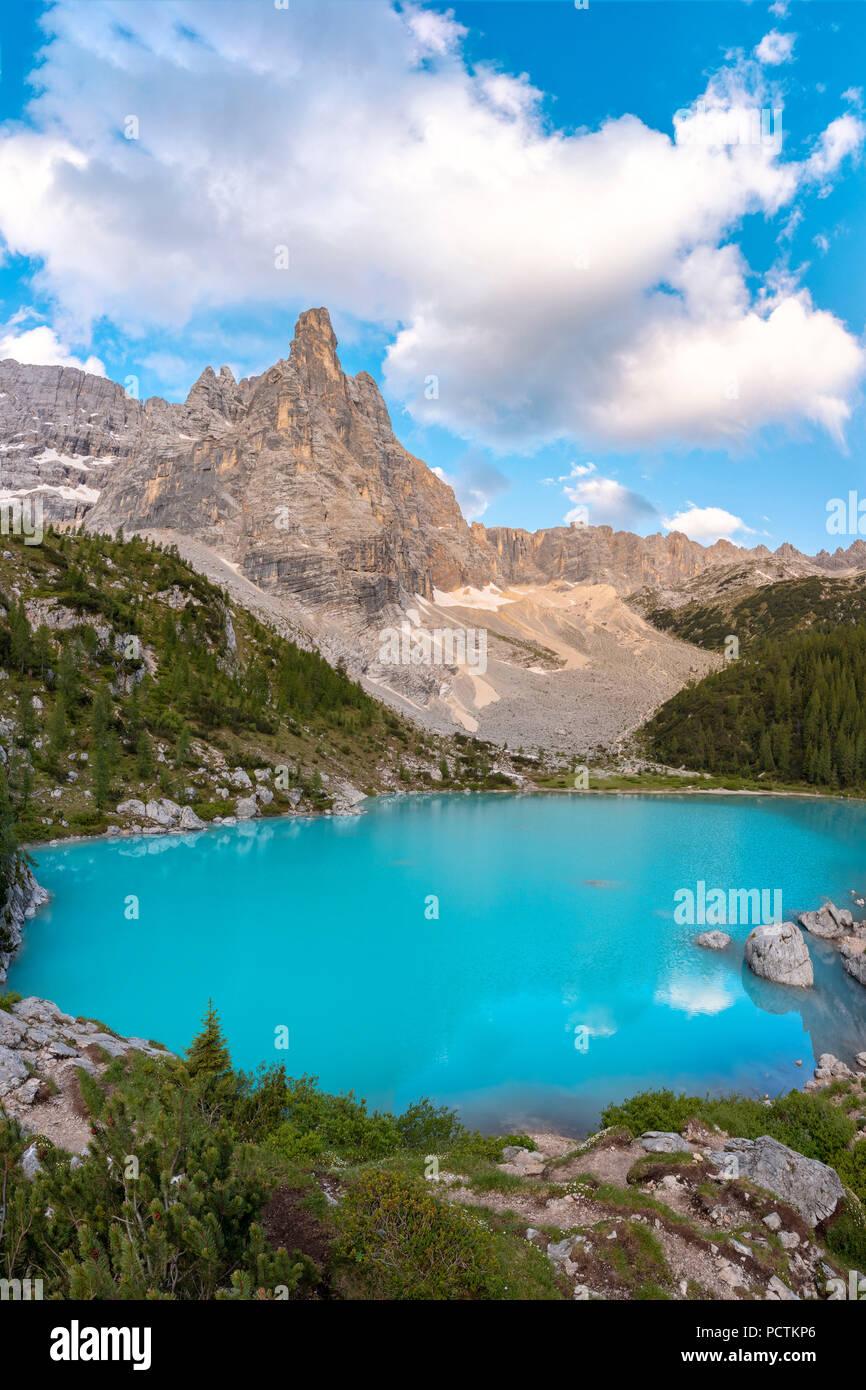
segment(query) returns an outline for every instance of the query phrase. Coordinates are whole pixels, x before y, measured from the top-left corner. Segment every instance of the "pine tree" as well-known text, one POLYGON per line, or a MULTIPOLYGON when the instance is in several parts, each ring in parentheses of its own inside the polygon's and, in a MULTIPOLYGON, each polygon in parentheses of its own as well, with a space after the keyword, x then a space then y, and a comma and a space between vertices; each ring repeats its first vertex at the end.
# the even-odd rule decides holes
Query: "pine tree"
POLYGON ((24 746, 29 747, 36 733, 36 723, 32 697, 29 690, 25 689, 19 697, 18 712, 19 739, 24 746))
POLYGON ((176 741, 175 748, 175 766, 180 769, 186 766, 189 759, 191 748, 191 743, 189 729, 185 722, 181 727, 176 741))
POLYGON ((0 1219, 0 1266, 6 1277, 45 1276, 45 1297, 111 1300, 249 1298, 274 1298, 283 1287, 290 1297, 316 1280, 316 1269, 304 1255, 269 1250, 255 1221, 269 1190, 265 1178, 237 1144, 227 1123, 207 1119, 200 1103, 205 1078, 193 1079, 185 1066, 157 1067, 147 1060, 92 1112, 92 1137, 85 1160, 75 1169, 50 1147, 40 1157, 44 1171, 29 1183, 16 1160, 30 1140, 0 1114, 0 1174, 6 1207, 0 1219))
POLYGON ((34 668, 38 669, 40 677, 44 681, 50 668, 53 658, 52 641, 48 627, 43 623, 38 626, 34 640, 33 661, 34 668))
POLYGON ((49 723, 48 734, 49 738, 48 759, 50 766, 56 773, 60 758, 67 748, 69 740, 69 730, 66 712, 66 701, 63 692, 59 691, 56 697, 54 706, 49 723))
POLYGON ((212 999, 208 999, 206 1012, 202 1020, 203 1028, 194 1038, 187 1050, 188 1065, 191 1075, 225 1076, 231 1070, 231 1062, 228 1048, 217 1013, 213 1005, 212 999))
POLYGON ((23 598, 19 598, 18 602, 10 607, 8 615, 8 622, 10 637, 10 659, 12 668, 23 674, 30 661, 32 645, 30 625, 26 615, 23 598))

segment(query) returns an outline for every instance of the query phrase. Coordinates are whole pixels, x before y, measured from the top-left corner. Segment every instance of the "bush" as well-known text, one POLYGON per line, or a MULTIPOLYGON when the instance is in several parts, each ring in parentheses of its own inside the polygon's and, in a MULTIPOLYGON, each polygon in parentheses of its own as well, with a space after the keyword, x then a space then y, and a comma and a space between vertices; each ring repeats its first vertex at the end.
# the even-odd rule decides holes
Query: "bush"
POLYGON ((689 1119, 694 1118, 719 1127, 732 1136, 751 1138, 768 1135, 806 1156, 835 1166, 840 1162, 856 1129, 854 1122, 841 1107, 832 1105, 824 1096, 797 1091, 778 1097, 768 1106, 757 1100, 733 1096, 719 1099, 703 1098, 663 1090, 642 1093, 622 1103, 609 1106, 601 1113, 604 1126, 624 1125, 637 1135, 649 1129, 680 1132, 689 1119))
POLYGON ((217 815, 224 818, 235 814, 236 810, 235 802, 225 797, 208 801, 197 801, 193 803, 193 810, 198 817, 205 821, 212 821, 217 815))
MULTIPOLYGON (((284 1072, 281 1077, 283 1093, 279 1098, 280 1081, 276 1082, 278 1106, 283 1118, 265 1139, 265 1146, 292 1160, 332 1151, 355 1162, 373 1161, 395 1153, 402 1145, 394 1115, 377 1112, 368 1113, 365 1102, 356 1100, 354 1094, 326 1095, 319 1091, 316 1078, 307 1076, 297 1079, 286 1078, 284 1072)), ((271 1096, 270 1107, 273 1115, 275 1098, 271 1096)))
MULTIPOLYGON (((862 1139, 855 1144, 851 1150, 846 1150, 838 1156, 833 1165, 836 1169, 843 1183, 851 1189, 861 1201, 866 1202, 866 1140, 862 1139)), ((862 1267, 866 1270, 866 1264, 862 1267)))
POLYGON ((69 813, 70 825, 76 828, 87 829, 94 831, 104 831, 107 827, 107 822, 103 813, 99 811, 79 811, 69 813))
POLYGON ((827 1230, 826 1241, 828 1249, 844 1263, 860 1271, 866 1270, 866 1218, 859 1202, 847 1201, 831 1227, 827 1230))
POLYGON ((413 1150, 435 1151, 452 1143, 465 1133, 455 1111, 444 1106, 437 1107, 425 1098, 406 1109, 395 1121, 402 1145, 413 1150))
POLYGON ((473 1213, 441 1204, 420 1184, 390 1172, 374 1171, 365 1174, 344 1200, 340 1214, 341 1234, 337 1253, 352 1266, 372 1297, 384 1299, 431 1300, 498 1299, 505 1293, 492 1235, 473 1213))

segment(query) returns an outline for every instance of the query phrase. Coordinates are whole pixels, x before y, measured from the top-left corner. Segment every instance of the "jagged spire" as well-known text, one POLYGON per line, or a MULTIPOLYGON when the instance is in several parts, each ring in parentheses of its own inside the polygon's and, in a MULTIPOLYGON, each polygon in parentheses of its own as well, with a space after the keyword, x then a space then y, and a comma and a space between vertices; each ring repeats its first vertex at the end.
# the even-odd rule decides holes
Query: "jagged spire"
POLYGON ((342 377, 342 369, 337 354, 337 341, 327 308, 319 307, 303 311, 298 318, 291 347, 289 360, 299 371, 304 379, 313 389, 336 377, 342 377))

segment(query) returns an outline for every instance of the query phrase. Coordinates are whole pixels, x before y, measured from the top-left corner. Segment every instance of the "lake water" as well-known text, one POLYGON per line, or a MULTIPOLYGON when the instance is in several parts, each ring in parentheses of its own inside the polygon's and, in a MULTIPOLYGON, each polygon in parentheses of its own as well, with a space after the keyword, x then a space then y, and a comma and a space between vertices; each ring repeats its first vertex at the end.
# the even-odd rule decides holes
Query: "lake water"
POLYGON ((726 928, 740 946, 721 956, 692 945, 699 927, 675 922, 675 892, 685 887, 782 889, 785 917, 831 898, 845 906, 866 887, 866 805, 825 800, 711 796, 572 795, 400 797, 378 800, 359 818, 273 820, 190 835, 82 843, 36 850, 37 877, 54 899, 26 928, 25 945, 9 976, 8 988, 53 999, 65 1011, 102 1019, 119 1032, 155 1038, 177 1051, 193 1036, 210 995, 219 1010, 237 1067, 284 1060, 292 1074, 314 1073, 328 1091, 353 1089, 375 1106, 399 1109, 424 1095, 458 1107, 467 1122, 492 1131, 537 1126, 586 1133, 607 1101, 662 1085, 699 1093, 774 1093, 804 1083, 818 1053, 831 1050, 847 1060, 866 1047, 866 990, 846 976, 837 952, 809 937, 817 984, 807 992, 759 982, 741 962, 748 924, 726 928), (278 1029, 288 1029, 289 1051, 274 1047, 278 1029))

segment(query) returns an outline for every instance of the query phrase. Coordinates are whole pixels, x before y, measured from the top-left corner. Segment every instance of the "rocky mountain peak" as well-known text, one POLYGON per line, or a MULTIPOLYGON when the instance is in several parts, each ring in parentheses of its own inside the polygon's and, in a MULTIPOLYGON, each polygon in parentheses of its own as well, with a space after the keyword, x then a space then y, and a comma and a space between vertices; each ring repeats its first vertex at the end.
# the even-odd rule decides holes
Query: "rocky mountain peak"
POLYGON ((810 560, 792 547, 743 549, 724 539, 705 547, 679 532, 642 537, 607 527, 555 527, 531 533, 516 528, 467 526, 451 489, 398 442, 377 383, 369 373, 343 374, 329 312, 320 306, 299 314, 288 354, 260 375, 237 382, 229 366, 204 368, 182 405, 153 397, 142 406, 111 381, 68 368, 0 363, 0 485, 19 493, 38 489, 48 518, 106 529, 164 529, 210 546, 257 586, 291 596, 305 608, 343 615, 348 623, 373 621, 395 606, 467 585, 603 584, 625 597, 644 590, 668 594, 712 570, 722 577, 732 566, 753 572, 756 585, 803 574, 866 570, 865 542, 810 560))
POLYGON ((343 377, 342 369, 337 353, 337 340, 327 308, 321 307, 303 311, 297 321, 289 355, 289 363, 295 367, 304 386, 314 391, 331 385, 343 377))
POLYGON ((210 365, 203 371, 188 393, 185 404, 187 408, 195 412, 213 413, 225 419, 232 418, 238 401, 238 386, 232 373, 227 366, 222 366, 218 377, 210 365))

